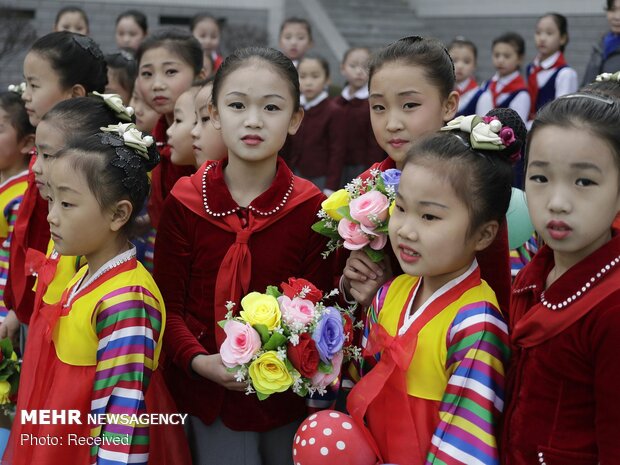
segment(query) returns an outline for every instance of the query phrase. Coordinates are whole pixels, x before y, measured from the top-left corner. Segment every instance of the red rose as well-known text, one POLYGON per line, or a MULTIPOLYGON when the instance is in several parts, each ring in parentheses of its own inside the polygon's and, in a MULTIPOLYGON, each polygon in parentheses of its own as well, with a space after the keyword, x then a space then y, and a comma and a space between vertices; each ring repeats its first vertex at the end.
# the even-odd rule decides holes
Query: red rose
POLYGON ((289 278, 287 283, 281 283, 281 287, 283 294, 292 299, 297 296, 305 289, 305 299, 309 300, 316 304, 318 302, 322 299, 323 293, 311 283, 305 279, 297 278, 289 278))
POLYGON ((350 316, 346 314, 343 315, 344 322, 343 326, 343 330, 345 337, 345 342, 343 346, 348 347, 352 345, 354 336, 353 328, 353 324, 352 320, 350 316))
POLYGON ((302 333, 299 338, 299 342, 295 347, 289 342, 287 346, 287 355, 289 360, 295 369, 297 369, 303 377, 310 378, 317 372, 319 364, 320 358, 315 342, 309 333, 302 333))
POLYGON ((4 359, 4 355, 0 349, 0 361, 1 363, 4 359))

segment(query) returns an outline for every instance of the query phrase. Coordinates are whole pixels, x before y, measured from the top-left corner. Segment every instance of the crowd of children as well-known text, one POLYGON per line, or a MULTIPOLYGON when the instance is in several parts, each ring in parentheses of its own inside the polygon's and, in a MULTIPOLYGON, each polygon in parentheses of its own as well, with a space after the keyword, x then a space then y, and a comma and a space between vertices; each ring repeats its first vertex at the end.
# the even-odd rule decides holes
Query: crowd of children
POLYGON ((347 82, 339 95, 330 95, 331 71, 327 59, 314 51, 312 28, 307 19, 285 19, 279 33, 279 50, 257 46, 221 53, 224 20, 206 13, 194 16, 189 27, 149 30, 146 16, 138 10, 123 11, 114 24, 118 52, 105 55, 89 36, 89 21, 81 7, 67 7, 58 12, 52 33, 42 36, 30 48, 22 64, 25 83, 0 94, 0 338, 10 338, 24 358, 10 437, 0 464, 83 464, 313 465, 333 463, 335 450, 321 441, 333 438, 338 451, 348 451, 344 464, 604 465, 619 463, 620 409, 614 397, 620 382, 620 368, 615 348, 620 337, 620 65, 613 68, 619 47, 620 0, 606 0, 610 29, 593 55, 585 87, 578 91, 577 73, 565 63, 564 50, 569 42, 567 18, 558 13, 543 14, 535 24, 536 58, 522 71, 526 47, 520 34, 507 32, 492 40, 492 58, 497 73, 479 85, 476 78, 478 50, 473 42, 459 35, 446 47, 435 38, 405 37, 378 50, 352 46, 343 56, 339 71, 347 82), (305 400, 288 389, 261 401, 221 360, 220 347, 226 335, 219 324, 244 296, 293 277, 306 279, 324 291, 339 286, 341 301, 357 305, 354 342, 363 350, 363 357, 342 369, 339 411, 309 418, 317 435, 300 441, 301 421, 310 413, 305 400), (311 228, 327 196, 380 174, 399 172, 383 258, 375 261, 361 249, 323 256, 328 239, 311 228), (29 422, 27 411, 77 411, 80 415, 180 412, 187 415, 186 428, 115 422, 29 422), (320 421, 345 418, 337 430, 320 421), (361 464, 355 448, 373 457, 361 464), (350 442, 349 430, 359 431, 358 444, 350 442))

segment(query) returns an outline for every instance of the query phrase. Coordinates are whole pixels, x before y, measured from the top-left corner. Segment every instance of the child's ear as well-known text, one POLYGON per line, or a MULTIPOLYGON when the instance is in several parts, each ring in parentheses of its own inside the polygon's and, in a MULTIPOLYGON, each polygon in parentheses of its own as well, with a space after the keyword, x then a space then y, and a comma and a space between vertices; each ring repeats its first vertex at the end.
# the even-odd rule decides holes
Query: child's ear
POLYGON ((484 250, 486 248, 491 245, 495 238, 499 229, 499 224, 497 220, 493 220, 481 225, 475 233, 475 250, 478 251, 484 250))
POLYGON ((219 117, 219 113, 217 108, 213 103, 212 99, 210 99, 208 105, 208 112, 210 116, 211 120, 212 123, 215 128, 215 129, 219 130, 221 129, 221 125, 219 117))
POLYGON ((288 134, 293 135, 297 132, 302 121, 304 116, 304 112, 303 108, 300 107, 296 112, 294 112, 291 118, 289 125, 288 134))
POLYGON ((203 80, 207 78, 207 74, 205 69, 203 66, 200 71, 198 75, 196 76, 195 80, 203 80))
POLYGON ((122 229, 122 228, 129 220, 133 211, 133 206, 129 200, 121 200, 113 207, 110 228, 112 231, 116 232, 122 229))
POLYGON ((35 134, 29 134, 25 136, 24 136, 20 142, 19 143, 19 149, 21 154, 26 155, 31 151, 35 144, 35 134))
POLYGON ((70 93, 72 98, 79 97, 85 97, 87 94, 86 90, 84 86, 80 84, 74 84, 71 89, 70 93))
POLYGON ((458 109, 459 101, 459 95, 457 91, 452 91, 444 102, 443 107, 443 121, 447 122, 453 119, 458 109))

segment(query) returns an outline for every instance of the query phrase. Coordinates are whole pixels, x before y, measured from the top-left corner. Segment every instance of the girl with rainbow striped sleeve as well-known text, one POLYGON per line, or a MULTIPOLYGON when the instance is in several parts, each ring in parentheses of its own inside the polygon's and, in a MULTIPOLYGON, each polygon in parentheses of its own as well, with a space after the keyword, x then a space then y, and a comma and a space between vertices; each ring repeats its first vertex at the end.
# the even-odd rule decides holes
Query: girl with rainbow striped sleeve
POLYGON ((475 254, 491 244, 507 211, 511 194, 511 160, 519 156, 525 135, 524 124, 512 109, 496 109, 483 118, 478 116, 460 117, 447 124, 443 131, 415 143, 408 153, 389 225, 390 242, 404 273, 383 285, 376 295, 369 309, 363 342, 365 353, 361 379, 348 395, 347 408, 356 424, 370 432, 368 438, 380 461, 402 465, 441 464, 499 464, 495 429, 503 407, 504 364, 509 355, 507 327, 493 291, 481 277, 475 254))
POLYGON ((8 449, 2 464, 146 464, 149 459, 149 425, 134 422, 135 417, 146 413, 145 394, 157 365, 165 323, 165 311, 162 297, 151 276, 135 258, 135 248, 127 241, 136 216, 145 202, 149 189, 148 172, 159 160, 151 136, 145 137, 130 123, 104 127, 102 132, 72 140, 57 154, 47 173, 49 208, 48 221, 56 250, 66 256, 84 256, 87 262, 68 283, 58 304, 42 304, 31 318, 18 401, 18 410, 8 449), (36 410, 79 411, 80 423, 39 424, 23 419, 20 412, 36 410), (48 437, 58 440, 43 442, 23 438, 48 437), (93 423, 88 414, 107 420, 93 423), (116 419, 107 414, 120 414, 116 419))

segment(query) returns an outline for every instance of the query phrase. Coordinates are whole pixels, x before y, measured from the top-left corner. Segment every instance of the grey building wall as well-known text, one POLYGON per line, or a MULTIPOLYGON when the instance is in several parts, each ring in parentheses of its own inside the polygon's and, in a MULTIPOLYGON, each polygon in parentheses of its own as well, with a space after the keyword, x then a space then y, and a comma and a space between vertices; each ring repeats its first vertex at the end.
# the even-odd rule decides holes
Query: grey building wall
MULTIPOLYGON (((35 10, 35 16, 32 23, 36 30, 39 37, 51 31, 53 26, 57 11, 65 5, 74 5, 83 8, 88 15, 90 23, 90 34, 99 44, 104 54, 116 50, 114 35, 116 17, 122 12, 130 8, 136 8, 143 12, 148 18, 149 30, 156 30, 160 25, 161 16, 184 18, 189 19, 198 12, 207 11, 215 16, 228 18, 230 27, 234 29, 235 25, 242 24, 264 30, 267 35, 268 15, 268 10, 261 8, 252 9, 248 8, 239 9, 234 7, 224 8, 220 7, 212 8, 174 4, 164 5, 153 3, 113 3, 101 1, 72 1, 68 2, 53 0, 0 0, 0 4, 17 8, 35 10)), ((5 89, 8 84, 22 82, 22 63, 28 47, 25 47, 22 51, 6 60, 0 61, 0 89, 5 89)))
MULTIPOLYGON (((0 4, 36 11, 32 23, 40 36, 50 31, 57 11, 63 6, 71 4, 84 8, 89 16, 91 24, 91 35, 101 46, 104 52, 114 51, 114 22, 119 13, 130 7, 142 10, 148 17, 151 29, 158 28, 160 16, 190 17, 194 14, 205 9, 217 16, 227 17, 232 28, 238 23, 268 30, 271 37, 271 45, 275 45, 275 31, 274 18, 283 18, 294 15, 308 17, 303 0, 288 0, 280 2, 273 0, 231 0, 203 1, 189 0, 165 3, 161 0, 130 0, 126 2, 116 1, 78 0, 74 1, 56 0, 0 0, 0 4)), ((489 16, 487 11, 485 16, 449 16, 444 9, 439 16, 422 16, 413 33, 433 35, 447 43, 457 34, 462 34, 474 41, 479 49, 479 62, 478 75, 481 80, 489 77, 493 72, 491 61, 491 40, 506 30, 513 30, 522 34, 527 42, 525 63, 529 62, 535 54, 533 33, 538 13, 529 15, 489 16)), ((582 75, 592 44, 606 29, 606 20, 601 8, 599 14, 586 13, 569 15, 569 29, 571 40, 566 53, 568 62, 582 75)), ((8 59, 0 61, 0 89, 11 83, 21 82, 22 64, 25 50, 8 59)), ((326 56, 332 68, 332 79, 337 85, 342 83, 339 71, 340 57, 332 53, 327 41, 314 25, 315 51, 326 56)), ((381 4, 377 1, 377 7, 371 10, 351 11, 352 15, 357 14, 365 17, 382 18, 381 4)), ((541 4, 549 3, 550 8, 558 6, 550 0, 541 4)), ((597 5, 603 0, 593 0, 597 5)))

